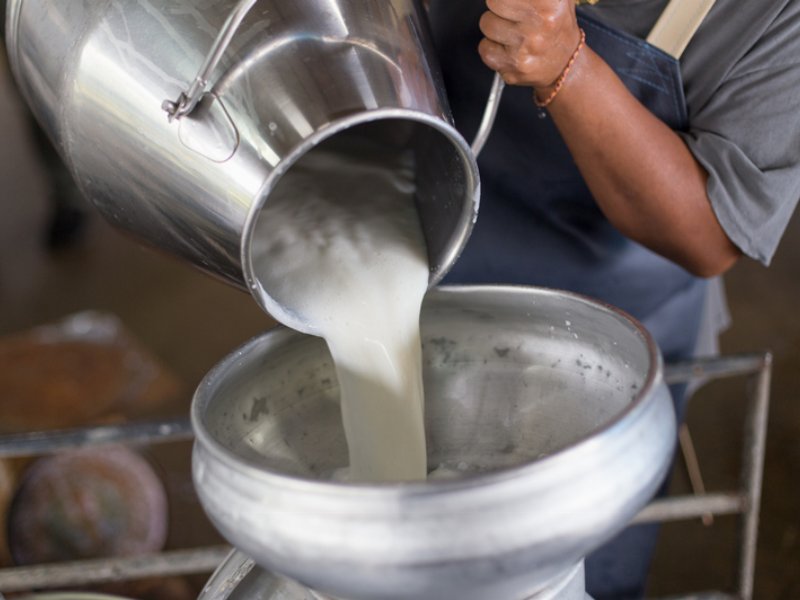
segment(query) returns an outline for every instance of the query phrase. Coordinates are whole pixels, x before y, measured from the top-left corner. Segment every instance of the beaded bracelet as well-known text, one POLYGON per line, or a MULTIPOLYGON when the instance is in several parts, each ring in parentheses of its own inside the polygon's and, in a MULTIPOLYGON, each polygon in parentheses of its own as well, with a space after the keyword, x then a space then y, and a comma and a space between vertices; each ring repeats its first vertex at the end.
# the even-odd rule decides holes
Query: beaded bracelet
POLYGON ((538 108, 543 109, 547 107, 555 98, 561 89, 578 55, 585 44, 586 37, 584 29, 580 28, 580 40, 575 50, 562 72, 553 84, 553 88, 548 97, 540 101, 535 91, 533 97, 535 103, 538 108))

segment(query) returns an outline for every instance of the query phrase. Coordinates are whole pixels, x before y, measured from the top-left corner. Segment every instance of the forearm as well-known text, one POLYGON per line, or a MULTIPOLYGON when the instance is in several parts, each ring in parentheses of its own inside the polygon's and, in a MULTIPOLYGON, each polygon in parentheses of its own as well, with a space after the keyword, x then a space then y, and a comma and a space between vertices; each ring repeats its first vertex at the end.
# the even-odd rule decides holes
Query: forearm
MULTIPOLYGON (((548 108, 585 180, 606 217, 626 235, 698 275, 709 276, 723 272, 734 264, 740 253, 730 241, 715 217, 706 190, 707 174, 678 135, 651 113, 631 94, 609 66, 587 46, 574 54, 581 38, 573 3, 560 0, 487 0, 488 11, 482 15, 479 25, 485 37, 478 47, 484 63, 501 74, 507 83, 530 87, 542 101, 552 96, 555 81, 564 81, 548 108), (575 60, 564 77, 560 77, 574 55, 575 60)), ((536 108, 531 97, 531 111, 536 108)))
MULTIPOLYGON (((607 218, 625 235, 701 276, 711 276, 725 271, 735 263, 740 254, 722 229, 712 209, 706 190, 707 174, 678 135, 651 113, 631 94, 607 64, 586 46, 581 50, 562 88, 548 108, 589 188, 607 218)), ((540 97, 544 97, 548 90, 539 90, 540 97)))

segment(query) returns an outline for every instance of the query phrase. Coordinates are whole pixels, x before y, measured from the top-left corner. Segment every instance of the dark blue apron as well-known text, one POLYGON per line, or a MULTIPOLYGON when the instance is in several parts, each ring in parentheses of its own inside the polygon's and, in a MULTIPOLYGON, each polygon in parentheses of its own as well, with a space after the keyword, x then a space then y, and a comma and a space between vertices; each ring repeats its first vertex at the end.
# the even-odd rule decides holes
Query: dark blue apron
MULTIPOLYGON (((601 213, 551 118, 542 118, 533 103, 531 88, 506 87, 492 133, 479 159, 482 189, 479 217, 469 242, 444 283, 508 283, 543 286, 582 293, 622 308, 644 323, 657 340, 667 361, 691 357, 699 326, 706 282, 622 235, 601 213)), ((477 130, 493 75, 482 63, 476 49, 481 37, 477 23, 486 5, 481 1, 431 2, 431 21, 456 127, 470 140, 477 130)), ((618 31, 579 13, 579 22, 586 32, 588 45, 610 65, 634 95, 658 117, 676 131, 686 129, 688 121, 678 60, 643 41, 618 31)))
MULTIPOLYGON (((508 283, 543 286, 581 293, 622 308, 641 321, 655 337, 667 362, 691 357, 699 330, 706 282, 622 235, 601 213, 552 120, 536 109, 530 88, 506 87, 492 133, 479 159, 482 185, 481 204, 476 226, 464 251, 444 283, 508 283)), ((482 64, 476 48, 481 38, 477 22, 486 9, 483 0, 431 2, 430 19, 456 126, 468 140, 476 133, 494 74, 482 64)), ((688 118, 678 60, 641 40, 616 30, 579 12, 579 21, 586 33, 587 44, 613 68, 625 85, 646 107, 674 130, 686 130, 688 118)), ((631 528, 587 560, 587 590, 596 600, 642 598, 643 588, 656 538, 653 526, 631 528)))

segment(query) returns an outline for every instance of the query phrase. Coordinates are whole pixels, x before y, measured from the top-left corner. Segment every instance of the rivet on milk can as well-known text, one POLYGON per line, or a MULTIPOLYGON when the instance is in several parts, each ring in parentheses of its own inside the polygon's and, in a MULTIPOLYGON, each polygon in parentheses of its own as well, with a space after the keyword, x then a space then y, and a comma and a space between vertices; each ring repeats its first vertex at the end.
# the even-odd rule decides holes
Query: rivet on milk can
POLYGON ((363 141, 409 149, 415 156, 416 203, 428 249, 432 285, 440 280, 462 251, 477 214, 480 186, 475 154, 488 136, 503 84, 497 76, 474 152, 455 129, 421 3, 414 0, 297 0, 290 2, 244 0, 196 3, 180 0, 159 2, 68 0, 8 0, 7 41, 9 60, 21 92, 67 163, 80 189, 111 223, 225 281, 251 291, 259 303, 283 323, 290 319, 253 273, 250 257, 253 231, 274 187, 299 158, 335 138, 339 148, 363 141))

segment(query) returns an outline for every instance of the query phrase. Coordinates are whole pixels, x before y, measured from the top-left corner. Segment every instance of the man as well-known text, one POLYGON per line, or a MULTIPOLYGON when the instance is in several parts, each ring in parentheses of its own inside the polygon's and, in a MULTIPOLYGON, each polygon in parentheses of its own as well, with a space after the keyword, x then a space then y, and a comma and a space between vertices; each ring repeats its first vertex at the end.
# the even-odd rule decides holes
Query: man
MULTIPOLYGON (((481 213, 465 251, 449 275, 448 282, 530 284, 570 290, 601 299, 628 311, 651 330, 668 362, 694 355, 711 278, 725 273, 743 254, 768 264, 800 196, 800 5, 794 0, 717 1, 679 59, 644 41, 668 3, 664 0, 600 0, 595 6, 575 8, 572 2, 552 0, 467 0, 431 3, 430 16, 457 128, 469 139, 477 129, 494 70, 512 86, 506 88, 493 132, 479 160, 482 180, 481 213)), ((635 527, 587 562, 588 590, 598 600, 640 598, 655 538, 652 530, 635 527)), ((676 402, 679 415, 683 409, 682 393, 677 389, 676 402)))

